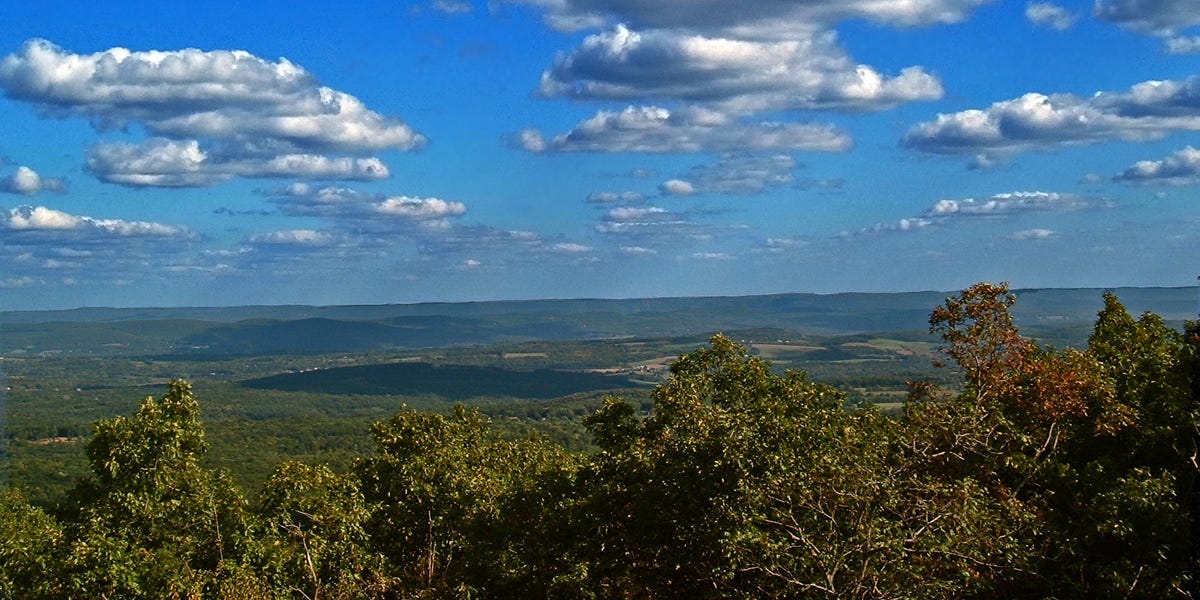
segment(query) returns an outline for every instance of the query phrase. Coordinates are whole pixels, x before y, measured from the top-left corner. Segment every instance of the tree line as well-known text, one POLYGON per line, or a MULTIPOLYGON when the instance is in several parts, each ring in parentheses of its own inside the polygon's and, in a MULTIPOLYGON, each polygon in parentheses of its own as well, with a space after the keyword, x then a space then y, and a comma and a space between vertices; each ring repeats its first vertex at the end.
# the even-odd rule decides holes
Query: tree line
POLYGON ((610 398, 583 420, 599 450, 576 453, 539 437, 506 438, 478 411, 459 406, 448 414, 403 410, 371 428, 374 450, 342 473, 320 464, 282 463, 252 500, 223 472, 201 466, 207 446, 197 400, 186 382, 173 381, 162 398, 145 398, 132 416, 97 421, 86 444, 90 472, 59 506, 42 510, 13 489, 0 493, 0 598, 671 598, 1164 598, 1196 595, 1197 400, 1200 396, 1200 327, 1175 332, 1152 312, 1134 318, 1108 293, 1085 349, 1047 348, 1021 335, 1010 316, 1015 298, 1004 285, 976 284, 933 311, 929 325, 943 338, 946 363, 964 378, 960 390, 913 381, 902 415, 889 417, 870 407, 846 410, 844 394, 799 372, 779 373, 723 335, 673 363, 668 381, 654 389, 649 415, 621 398, 610 398))

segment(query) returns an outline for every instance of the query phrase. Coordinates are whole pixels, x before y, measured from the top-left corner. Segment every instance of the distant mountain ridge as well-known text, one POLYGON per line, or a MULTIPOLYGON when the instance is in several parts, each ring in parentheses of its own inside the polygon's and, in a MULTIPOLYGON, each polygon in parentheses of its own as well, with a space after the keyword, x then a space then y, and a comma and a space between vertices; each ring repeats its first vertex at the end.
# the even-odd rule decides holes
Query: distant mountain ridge
MULTIPOLYGON (((221 307, 145 307, 129 308, 95 307, 39 311, 0 311, 0 323, 93 322, 144 320, 197 320, 215 322, 234 322, 252 319, 295 320, 309 318, 372 320, 402 316, 478 316, 538 312, 615 312, 626 314, 686 306, 752 303, 790 302, 798 306, 819 307, 845 303, 873 307, 884 305, 909 308, 924 307, 930 310, 956 291, 917 291, 913 292, 848 292, 829 294, 794 293, 736 296, 669 297, 617 299, 588 298, 356 305, 252 305, 221 307)), ((1134 311, 1151 310, 1170 320, 1197 317, 1197 288, 1184 287, 1058 288, 1033 288, 1013 290, 1019 296, 1018 312, 1026 311, 1032 303, 1039 309, 1058 304, 1076 305, 1082 303, 1098 304, 1102 292, 1112 290, 1134 312, 1133 305, 1147 305, 1144 309, 1134 311), (1038 301, 1030 302, 1032 295, 1038 295, 1038 301)))
MULTIPOLYGON (((0 350, 92 352, 193 353, 232 355, 366 351, 393 348, 415 348, 537 340, 593 339, 690 335, 765 327, 815 335, 832 335, 927 329, 929 312, 954 292, 929 291, 892 293, 791 294, 672 298, 545 300, 378 305, 137 308, 89 308, 49 311, 0 312, 4 346, 0 350)), ((1102 289, 1017 289, 1018 301, 1013 313, 1022 327, 1033 331, 1090 326, 1102 304, 1102 289)), ((1174 325, 1197 317, 1197 289, 1190 287, 1171 288, 1118 288, 1113 290, 1133 315, 1152 310, 1174 325)))

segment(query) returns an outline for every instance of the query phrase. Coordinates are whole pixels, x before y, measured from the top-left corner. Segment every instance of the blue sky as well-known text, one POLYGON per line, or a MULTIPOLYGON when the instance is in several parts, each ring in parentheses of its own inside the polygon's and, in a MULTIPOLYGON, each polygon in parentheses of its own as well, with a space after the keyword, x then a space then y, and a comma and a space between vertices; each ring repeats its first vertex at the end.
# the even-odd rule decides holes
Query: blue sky
POLYGON ((1105 0, 1055 3, 996 0, 416 0, 354 3, 267 2, 3 3, 0 20, 0 296, 5 310, 94 306, 378 303, 536 298, 619 297, 957 289, 980 280, 1006 280, 1018 287, 1178 286, 1192 284, 1200 262, 1200 0, 1105 0))

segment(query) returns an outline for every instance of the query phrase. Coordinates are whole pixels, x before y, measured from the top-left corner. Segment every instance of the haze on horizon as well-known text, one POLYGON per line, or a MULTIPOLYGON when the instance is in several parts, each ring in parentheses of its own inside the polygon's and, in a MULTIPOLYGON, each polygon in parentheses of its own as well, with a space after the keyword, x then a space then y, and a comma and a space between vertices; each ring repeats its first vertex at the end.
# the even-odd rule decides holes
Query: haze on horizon
POLYGON ((993 0, 866 1, 676 0, 414 0, 358 6, 270 3, 11 3, 0 10, 0 299, 0 310, 116 306, 318 305, 545 298, 703 296, 798 292, 953 290, 981 280, 1008 281, 1015 287, 1191 286, 1200 267, 1200 5, 1196 0, 1060 2, 993 0))

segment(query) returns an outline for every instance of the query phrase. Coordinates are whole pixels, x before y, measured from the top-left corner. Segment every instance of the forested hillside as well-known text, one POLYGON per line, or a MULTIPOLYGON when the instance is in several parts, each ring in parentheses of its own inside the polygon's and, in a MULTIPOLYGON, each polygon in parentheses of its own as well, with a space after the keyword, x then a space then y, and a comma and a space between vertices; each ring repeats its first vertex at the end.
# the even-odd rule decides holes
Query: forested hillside
POLYGON ((37 507, 15 489, 0 494, 0 598, 888 598, 1186 598, 1196 593, 1197 406, 1200 399, 1200 328, 1177 331, 1152 312, 1135 318, 1109 293, 1084 348, 1059 350, 1030 340, 1013 325, 1014 296, 1003 285, 978 284, 934 309, 928 325, 943 340, 942 360, 962 381, 951 388, 913 381, 901 411, 889 415, 868 404, 848 409, 845 393, 797 371, 781 372, 724 335, 672 362, 666 382, 654 388, 650 412, 622 398, 609 398, 583 420, 596 451, 570 451, 542 437, 505 436, 478 410, 461 406, 446 414, 403 409, 371 428, 371 449, 345 469, 293 462, 281 463, 260 490, 241 490, 226 472, 204 465, 209 445, 191 385, 176 379, 161 398, 146 398, 131 416, 99 420, 85 443, 90 471, 56 507, 37 507))

